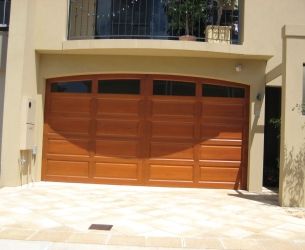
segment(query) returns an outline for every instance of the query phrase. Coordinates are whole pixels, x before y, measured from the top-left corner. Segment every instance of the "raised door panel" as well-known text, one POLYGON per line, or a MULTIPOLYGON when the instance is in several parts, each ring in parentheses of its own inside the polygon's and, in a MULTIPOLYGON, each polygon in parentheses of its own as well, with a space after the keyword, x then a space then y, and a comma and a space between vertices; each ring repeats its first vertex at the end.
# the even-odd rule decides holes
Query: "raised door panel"
POLYGON ((200 167, 200 181, 217 182, 230 182, 235 183, 240 181, 240 169, 236 168, 222 168, 204 167, 200 167))
POLYGON ((108 119, 104 119, 102 120, 97 120, 96 133, 97 136, 106 136, 127 137, 139 137, 141 133, 140 129, 140 122, 137 120, 121 120, 111 119, 113 120, 108 119))
POLYGON ((88 177, 89 173, 89 164, 88 162, 76 161, 66 161, 52 160, 48 160, 47 163, 47 170, 46 174, 49 176, 56 176, 77 177, 88 177))
POLYGON ((120 179, 137 180, 139 179, 138 172, 139 174, 139 169, 138 164, 134 163, 95 163, 94 176, 94 178, 115 179, 120 179))
POLYGON ((89 116, 91 111, 91 97, 83 98, 85 97, 69 97, 65 96, 60 98, 57 94, 56 96, 53 96, 50 102, 50 104, 49 111, 51 115, 54 114, 80 115, 84 115, 89 116))
POLYGON ((193 181, 193 166, 183 165, 160 165, 152 164, 150 165, 149 166, 149 173, 148 180, 151 181, 171 181, 180 182, 184 181, 191 182, 193 181))
POLYGON ((95 155, 98 157, 105 157, 126 158, 135 158, 139 157, 139 143, 138 141, 128 140, 122 141, 124 140, 96 140, 96 150, 95 155))
POLYGON ((53 117, 48 119, 48 123, 47 125, 48 129, 48 133, 61 135, 59 134, 74 134, 85 135, 89 135, 90 132, 91 120, 90 120, 86 118, 66 118, 62 117, 62 118, 53 117))
POLYGON ((202 145, 200 149, 200 160, 206 160, 225 161, 241 161, 242 155, 242 149, 241 147, 233 146, 212 146, 202 145))
POLYGON ((150 158, 153 159, 153 158, 157 159, 178 160, 184 160, 193 161, 194 157, 194 151, 193 146, 192 144, 174 143, 170 143, 152 142, 150 146, 150 158))
POLYGON ((154 121, 156 122, 152 122, 152 130, 151 135, 152 139, 163 139, 167 140, 176 139, 180 139, 193 140, 194 138, 194 124, 190 123, 168 122, 160 122, 154 121))
POLYGON ((121 116, 119 117, 129 116, 140 117, 141 113, 141 100, 139 99, 130 99, 122 97, 121 99, 116 98, 110 99, 112 98, 103 98, 105 99, 99 98, 97 101, 97 115, 98 117, 107 115, 114 116, 121 116))
POLYGON ((202 124, 201 129, 201 139, 213 139, 232 140, 242 140, 243 130, 243 128, 241 124, 238 126, 233 126, 230 124, 225 125, 211 124, 202 124))
POLYGON ((202 116, 205 117, 213 117, 213 116, 217 117, 228 118, 233 119, 231 118, 242 119, 244 116, 244 105, 240 104, 236 104, 216 103, 207 103, 203 102, 202 105, 202 116))
POLYGON ((47 146, 48 150, 48 154, 64 155, 77 156, 89 156, 89 152, 90 144, 88 140, 82 139, 67 139, 63 140, 57 139, 49 139, 48 142, 47 146))
POLYGON ((196 113, 195 102, 191 101, 173 100, 164 100, 153 99, 152 102, 152 110, 151 112, 152 118, 162 118, 166 117, 167 119, 178 118, 194 118, 196 113))

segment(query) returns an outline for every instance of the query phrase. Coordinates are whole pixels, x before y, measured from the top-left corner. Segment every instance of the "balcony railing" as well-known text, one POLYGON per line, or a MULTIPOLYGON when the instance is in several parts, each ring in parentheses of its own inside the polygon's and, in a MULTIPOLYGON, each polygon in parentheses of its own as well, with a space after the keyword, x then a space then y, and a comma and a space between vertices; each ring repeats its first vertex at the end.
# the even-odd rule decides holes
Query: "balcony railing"
POLYGON ((239 0, 70 0, 69 27, 68 39, 74 40, 85 39, 163 39, 168 40, 189 39, 199 41, 204 41, 218 43, 238 44, 240 40, 240 35, 239 0))
POLYGON ((10 8, 11 2, 10 0, 0 0, 0 30, 7 30, 9 25, 10 12, 10 8))

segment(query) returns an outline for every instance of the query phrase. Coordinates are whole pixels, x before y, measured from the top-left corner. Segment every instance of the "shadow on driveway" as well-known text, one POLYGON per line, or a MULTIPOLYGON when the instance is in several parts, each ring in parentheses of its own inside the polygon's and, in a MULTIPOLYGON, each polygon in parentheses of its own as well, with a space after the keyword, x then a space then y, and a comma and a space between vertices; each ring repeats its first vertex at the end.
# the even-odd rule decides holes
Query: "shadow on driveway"
POLYGON ((275 206, 279 206, 279 197, 277 192, 268 190, 268 193, 262 193, 256 194, 250 193, 246 193, 236 190, 236 194, 227 194, 230 196, 236 197, 244 199, 252 200, 258 202, 268 205, 275 206))

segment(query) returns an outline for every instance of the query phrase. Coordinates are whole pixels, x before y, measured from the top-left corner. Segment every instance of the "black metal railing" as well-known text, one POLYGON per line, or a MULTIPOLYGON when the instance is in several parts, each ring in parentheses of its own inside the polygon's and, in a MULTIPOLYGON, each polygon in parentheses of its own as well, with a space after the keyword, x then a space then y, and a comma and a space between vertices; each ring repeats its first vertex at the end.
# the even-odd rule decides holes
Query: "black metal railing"
POLYGON ((10 12, 11 0, 0 0, 0 30, 7 30, 9 26, 10 12))
POLYGON ((174 40, 183 39, 222 43, 229 43, 238 44, 240 40, 240 35, 239 0, 70 0, 69 27, 69 32, 68 39, 122 39, 126 38, 133 39, 161 39, 174 40))

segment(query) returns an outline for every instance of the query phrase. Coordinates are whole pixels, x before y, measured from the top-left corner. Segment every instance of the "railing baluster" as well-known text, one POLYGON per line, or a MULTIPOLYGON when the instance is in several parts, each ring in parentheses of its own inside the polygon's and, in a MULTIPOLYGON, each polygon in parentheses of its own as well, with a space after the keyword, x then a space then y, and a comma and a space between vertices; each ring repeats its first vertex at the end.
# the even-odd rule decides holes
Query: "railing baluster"
POLYGON ((147 24, 148 22, 147 17, 148 19, 148 7, 147 0, 146 0, 146 4, 145 11, 146 9, 145 14, 146 12, 145 19, 145 36, 146 36, 148 31, 149 31, 147 24))
POLYGON ((149 38, 152 38, 155 33, 154 34, 155 30, 155 21, 154 23, 155 17, 155 0, 152 0, 152 13, 151 17, 152 15, 150 22, 150 31, 149 38))
POLYGON ((127 32, 127 21, 128 7, 128 2, 127 1, 129 0, 126 0, 125 3, 125 20, 124 31, 124 35, 128 35, 127 32))
POLYGON ((115 5, 114 4, 114 0, 112 0, 112 7, 111 12, 112 10, 111 17, 111 26, 112 24, 111 28, 111 32, 110 36, 111 38, 114 34, 114 22, 113 24, 114 16, 115 16, 114 9, 115 5))
POLYGON ((131 1, 132 5, 132 14, 131 29, 131 35, 133 35, 134 20, 134 0, 131 1))
POLYGON ((119 4, 118 17, 119 17, 118 24, 118 35, 122 35, 120 33, 121 19, 121 8, 122 4, 121 6, 122 0, 119 0, 119 4))
POLYGON ((141 19, 141 0, 138 0, 139 4, 138 11, 138 37, 140 35, 140 31, 141 19))

